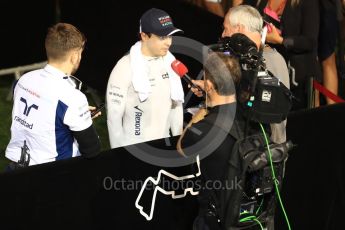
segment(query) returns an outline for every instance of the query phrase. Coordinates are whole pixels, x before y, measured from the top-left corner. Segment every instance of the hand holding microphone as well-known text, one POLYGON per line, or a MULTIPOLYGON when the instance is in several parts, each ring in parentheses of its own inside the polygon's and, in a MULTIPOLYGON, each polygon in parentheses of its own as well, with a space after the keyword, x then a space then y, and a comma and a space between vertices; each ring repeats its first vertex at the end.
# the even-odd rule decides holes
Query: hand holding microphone
POLYGON ((189 86, 192 88, 190 88, 193 93, 198 97, 202 97, 206 94, 203 93, 205 92, 204 87, 204 80, 192 80, 192 83, 197 86, 197 88, 195 87, 189 86), (202 90, 201 92, 199 89, 200 87, 202 90))
POLYGON ((177 75, 178 75, 183 79, 192 87, 196 89, 197 89, 198 92, 196 92, 193 90, 192 90, 197 96, 204 96, 205 94, 203 89, 198 85, 197 86, 198 82, 200 85, 200 82, 195 80, 193 80, 187 75, 188 71, 187 67, 181 62, 178 60, 174 60, 171 64, 172 69, 174 70, 177 75), (194 84, 194 82, 197 83, 197 84, 194 84), (201 95, 200 94, 201 92, 201 95))

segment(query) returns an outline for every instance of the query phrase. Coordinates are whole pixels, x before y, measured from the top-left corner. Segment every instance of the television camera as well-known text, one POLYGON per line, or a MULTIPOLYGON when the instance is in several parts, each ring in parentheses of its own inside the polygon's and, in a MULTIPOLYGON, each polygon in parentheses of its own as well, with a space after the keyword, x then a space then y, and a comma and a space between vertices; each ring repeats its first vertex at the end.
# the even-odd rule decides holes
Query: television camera
POLYGON ((248 119, 251 120, 263 123, 278 123, 286 119, 287 115, 291 108, 292 104, 292 94, 288 88, 275 76, 271 72, 267 70, 265 61, 262 54, 263 52, 263 47, 257 48, 256 44, 245 35, 237 32, 230 37, 221 38, 217 44, 208 47, 213 51, 222 52, 237 58, 241 67, 242 77, 240 82, 237 86, 237 99, 248 119))

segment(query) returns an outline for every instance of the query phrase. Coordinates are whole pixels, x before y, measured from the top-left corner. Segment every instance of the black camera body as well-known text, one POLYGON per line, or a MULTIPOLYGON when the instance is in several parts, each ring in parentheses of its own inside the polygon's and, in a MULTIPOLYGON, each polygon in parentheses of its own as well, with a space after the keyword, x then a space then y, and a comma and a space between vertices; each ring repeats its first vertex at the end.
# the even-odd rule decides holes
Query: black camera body
POLYGON ((241 67, 242 77, 240 83, 236 86, 237 90, 237 102, 242 108, 246 116, 251 120, 263 123, 278 123, 286 119, 292 105, 292 94, 288 88, 276 77, 272 73, 267 70, 265 61, 262 55, 262 50, 258 50, 256 44, 246 36, 244 34, 236 33, 230 37, 226 37, 221 39, 213 50, 214 51, 222 52, 237 58, 241 67))

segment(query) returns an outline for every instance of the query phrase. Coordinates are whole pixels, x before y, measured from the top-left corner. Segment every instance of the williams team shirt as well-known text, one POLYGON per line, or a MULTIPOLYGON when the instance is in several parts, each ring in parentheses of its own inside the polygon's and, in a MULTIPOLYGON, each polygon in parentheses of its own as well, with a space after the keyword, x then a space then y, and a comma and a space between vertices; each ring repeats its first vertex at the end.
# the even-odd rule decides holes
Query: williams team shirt
POLYGON ((25 139, 29 149, 30 159, 30 165, 33 165, 72 157, 80 155, 77 143, 72 135, 72 131, 80 131, 90 127, 92 123, 87 100, 85 95, 76 88, 72 80, 59 70, 47 64, 45 68, 29 72, 23 75, 18 81, 14 89, 14 102, 12 114, 11 139, 6 150, 6 157, 15 162, 19 161, 21 153, 21 149, 25 139))

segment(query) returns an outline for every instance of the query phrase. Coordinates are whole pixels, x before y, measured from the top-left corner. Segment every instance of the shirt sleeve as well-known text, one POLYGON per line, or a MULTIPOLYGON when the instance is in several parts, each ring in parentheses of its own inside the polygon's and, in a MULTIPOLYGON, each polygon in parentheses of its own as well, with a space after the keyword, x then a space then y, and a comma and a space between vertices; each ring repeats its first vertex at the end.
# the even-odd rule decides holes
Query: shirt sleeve
POLYGON ((116 65, 111 73, 108 81, 106 93, 107 113, 107 121, 108 129, 110 144, 111 148, 115 148, 123 146, 123 137, 124 139, 123 130, 123 118, 125 110, 127 98, 128 89, 131 83, 131 71, 128 57, 126 58, 122 58, 116 65))
POLYGON ((67 106, 67 109, 64 118, 64 123, 68 126, 71 131, 79 131, 84 130, 91 126, 92 125, 91 114, 90 116, 89 105, 87 99, 85 95, 79 91, 75 91, 77 92, 70 97, 72 97, 70 102, 67 106))

